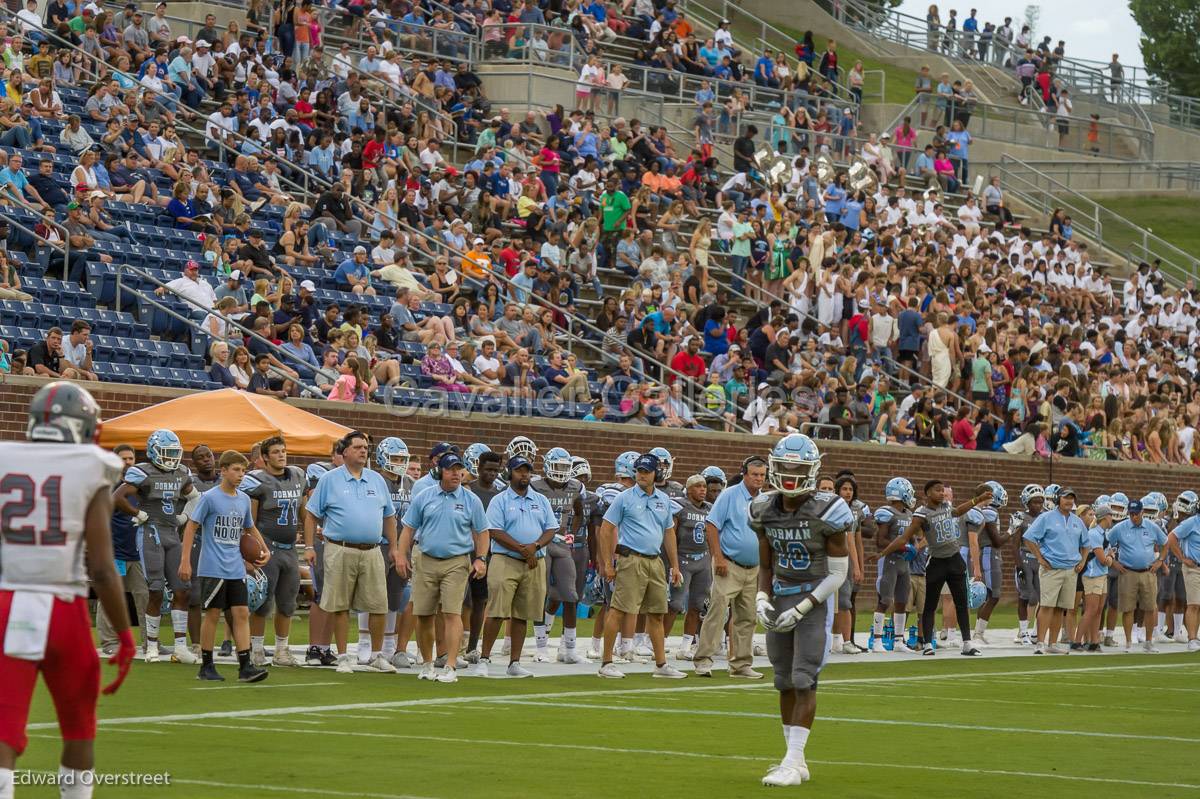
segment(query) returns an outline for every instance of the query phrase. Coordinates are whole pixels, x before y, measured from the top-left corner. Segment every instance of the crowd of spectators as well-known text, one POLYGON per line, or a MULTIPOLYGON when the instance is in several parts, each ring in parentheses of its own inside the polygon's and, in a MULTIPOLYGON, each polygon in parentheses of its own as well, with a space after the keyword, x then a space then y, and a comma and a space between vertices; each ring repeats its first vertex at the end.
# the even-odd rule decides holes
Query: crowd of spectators
MULTIPOLYGON (((721 120, 709 84, 697 83, 695 140, 616 115, 587 92, 576 108, 514 114, 493 106, 472 64, 422 52, 427 26, 511 48, 524 23, 555 23, 595 42, 611 39, 593 26, 661 43, 689 24, 673 5, 508 6, 499 0, 464 5, 457 15, 301 6, 253 3, 244 25, 208 26, 201 40, 175 34, 161 10, 148 20, 131 6, 111 20, 66 2, 66 16, 6 28, 21 58, 2 77, 0 127, 18 131, 0 169, 0 201, 42 213, 40 234, 51 240, 61 224, 71 238, 72 279, 81 280, 98 244, 130 236, 110 208, 150 207, 163 225, 203 237, 202 257, 174 266, 180 275, 160 290, 195 302, 213 383, 277 396, 320 395, 335 401, 373 402, 380 387, 414 383, 437 391, 529 398, 548 394, 592 406, 586 419, 685 427, 704 425, 773 435, 797 429, 829 437, 886 443, 1190 463, 1197 411, 1194 380, 1195 296, 1146 263, 1125 283, 1098 267, 1061 212, 1041 225, 1014 217, 996 180, 979 197, 954 195, 968 179, 969 116, 953 118, 941 141, 961 150, 946 172, 933 151, 913 152, 908 124, 858 143, 846 127, 814 129, 791 107, 766 136, 741 123, 727 164, 711 144, 721 120), (859 155, 875 176, 869 187, 851 186, 845 171, 823 176, 816 155, 859 155), (326 36, 348 25, 377 38, 364 52, 325 46, 326 36), (754 155, 764 141, 786 157, 791 167, 772 181, 754 155), (82 114, 108 132, 96 137, 58 95, 69 87, 87 89, 82 114), (53 178, 60 153, 80 154, 65 192, 53 178), (322 295, 310 269, 332 276, 338 300, 322 295), (500 40, 485 21, 504 20, 500 40)), ((766 53, 744 77, 749 83, 795 80, 795 62, 766 53)), ((809 36, 795 51, 819 81, 836 75, 836 44, 819 56, 809 36)), ((48 375, 45 357, 4 352, 0 367, 48 375)), ((19 271, 1 259, 0 290, 22 296, 19 271)), ((37 240, 11 227, 5 247, 33 255, 37 240)), ((95 371, 66 358, 81 379, 95 371)), ((719 29, 712 44, 733 47, 719 29)))

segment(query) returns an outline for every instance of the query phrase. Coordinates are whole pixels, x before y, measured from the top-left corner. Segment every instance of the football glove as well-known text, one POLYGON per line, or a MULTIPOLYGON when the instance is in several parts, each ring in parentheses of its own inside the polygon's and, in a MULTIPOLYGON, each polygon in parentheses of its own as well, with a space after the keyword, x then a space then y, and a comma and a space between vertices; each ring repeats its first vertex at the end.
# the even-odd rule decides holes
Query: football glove
POLYGON ((765 592, 759 591, 756 596, 756 613, 758 621, 762 626, 768 630, 776 629, 772 616, 774 612, 774 607, 770 601, 769 595, 765 592))
POLYGON ((149 518, 149 515, 145 511, 139 510, 137 514, 133 518, 134 522, 139 526, 145 525, 149 518))

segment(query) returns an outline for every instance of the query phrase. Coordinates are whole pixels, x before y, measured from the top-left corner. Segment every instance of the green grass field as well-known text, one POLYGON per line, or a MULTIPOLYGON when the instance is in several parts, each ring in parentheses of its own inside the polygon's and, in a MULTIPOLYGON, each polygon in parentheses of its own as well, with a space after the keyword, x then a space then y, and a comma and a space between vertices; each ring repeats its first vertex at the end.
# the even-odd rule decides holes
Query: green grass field
MULTIPOLYGON (((658 681, 643 674, 609 682, 585 674, 514 681, 463 677, 454 685, 419 682, 412 673, 337 675, 332 670, 276 669, 262 685, 197 684, 193 667, 137 663, 120 694, 102 698, 97 757, 102 772, 169 771, 172 787, 97 789, 97 797, 231 797, 306 796, 389 798, 654 796, 659 797, 745 797, 761 793, 760 776, 783 754, 776 695, 769 682, 732 681, 722 670, 711 680, 658 681)), ((1200 780, 1188 764, 1199 738, 1200 659, 1193 655, 960 658, 949 654, 934 658, 879 655, 830 666, 822 675, 818 715, 807 753, 814 781, 797 791, 843 797, 919 794, 924 797, 1075 797, 1200 796, 1200 780)), ((58 736, 47 694, 40 687, 31 720, 31 744, 19 765, 38 772, 57 768, 58 736)), ((51 788, 21 788, 18 797, 57 797, 51 788)))
MULTIPOLYGON (((1110 210, 1124 217, 1137 226, 1151 230, 1154 234, 1195 257, 1200 259, 1200 230, 1195 223, 1200 211, 1200 200, 1188 197, 1156 196, 1135 196, 1131 197, 1097 197, 1093 199, 1110 210)), ((1116 239, 1112 243, 1124 246, 1129 245, 1132 234, 1124 235, 1119 224, 1105 224, 1105 240, 1116 239)))

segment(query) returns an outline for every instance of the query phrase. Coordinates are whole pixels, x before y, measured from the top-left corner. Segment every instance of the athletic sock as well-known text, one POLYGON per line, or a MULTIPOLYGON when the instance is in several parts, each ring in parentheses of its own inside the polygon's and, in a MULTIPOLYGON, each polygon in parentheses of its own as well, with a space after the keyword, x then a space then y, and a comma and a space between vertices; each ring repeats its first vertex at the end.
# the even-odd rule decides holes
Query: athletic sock
POLYGON ((213 666, 213 649, 207 649, 201 651, 202 664, 206 666, 213 666))
POLYGON ((0 799, 14 799, 14 781, 15 777, 13 769, 5 768, 0 768, 0 799))
POLYGON ((237 655, 239 665, 239 669, 245 669, 250 667, 250 650, 238 650, 237 655))
POLYGON ((251 642, 251 648, 254 653, 262 653, 264 649, 265 636, 251 636, 250 640, 251 642))
POLYGON ((598 652, 602 651, 603 645, 603 639, 594 637, 591 640, 591 649, 598 652))
POLYGON ((682 638, 682 649, 689 650, 695 640, 695 635, 690 635, 685 633, 682 638))
POLYGON ((873 633, 876 638, 882 637, 885 614, 881 612, 875 612, 873 615, 873 633))
POLYGON ((382 657, 382 650, 373 650, 370 654, 370 660, 373 661, 377 657, 382 657))
MULTIPOLYGON (((174 639, 182 639, 186 645, 188 617, 188 612, 184 610, 171 609, 171 615, 172 627, 174 639)), ((175 641, 173 640, 170 646, 174 646, 175 641)))
POLYGON ((552 629, 555 622, 556 616, 555 614, 546 612, 548 613, 544 613, 544 625, 547 629, 548 633, 552 629))
POLYGON ((893 624, 896 636, 902 641, 906 641, 908 635, 906 626, 907 613, 893 612, 893 624))
POLYGON ((1167 618, 1167 613, 1161 611, 1157 613, 1157 631, 1165 631, 1167 618))
POLYGON ((840 651, 844 644, 843 634, 832 634, 832 638, 831 651, 840 651))
POLYGON ((562 642, 567 650, 574 650, 576 646, 576 628, 564 628, 563 633, 562 642))
POLYGON ((383 641, 383 648, 382 653, 385 658, 389 660, 396 654, 397 648, 397 636, 394 634, 385 634, 383 641))
POLYGON ((534 624, 535 639, 535 643, 537 650, 545 650, 548 646, 548 628, 543 624, 534 624))
POLYGON ((511 635, 506 635, 504 638, 504 648, 511 651, 511 644, 512 642, 511 635))
POLYGON ((145 622, 146 624, 146 630, 147 640, 153 642, 157 643, 159 635, 161 616, 147 615, 145 622))
POLYGON ((59 793, 60 799, 92 799, 95 780, 95 774, 93 769, 79 770, 59 765, 59 793))
POLYGON ((394 611, 388 611, 385 618, 385 623, 384 632, 385 636, 390 634, 394 636, 397 632, 397 626, 398 612, 394 611))
POLYGON ((1019 632, 1023 635, 1028 632, 1028 620, 1019 620, 1019 632))
POLYGON ((1184 614, 1180 613, 1172 613, 1174 635, 1178 635, 1180 630, 1184 629, 1184 614))
POLYGON ((787 728, 787 737, 788 743, 787 754, 784 760, 785 765, 797 766, 805 763, 805 748, 810 732, 808 728, 793 725, 787 728))
POLYGON ((980 635, 986 632, 989 622, 989 621, 985 619, 980 618, 976 620, 975 635, 980 635))
POLYGON ((288 636, 279 636, 277 635, 275 639, 275 648, 276 652, 287 651, 289 647, 289 643, 288 636))

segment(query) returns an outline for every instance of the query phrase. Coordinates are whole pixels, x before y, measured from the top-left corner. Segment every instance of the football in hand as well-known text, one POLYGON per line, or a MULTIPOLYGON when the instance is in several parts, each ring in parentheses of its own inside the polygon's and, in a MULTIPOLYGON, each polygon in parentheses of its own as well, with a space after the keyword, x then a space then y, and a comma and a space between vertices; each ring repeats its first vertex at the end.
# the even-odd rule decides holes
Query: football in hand
POLYGON ((243 535, 240 540, 240 546, 241 556, 244 561, 251 563, 258 563, 267 553, 266 549, 254 535, 243 535))

